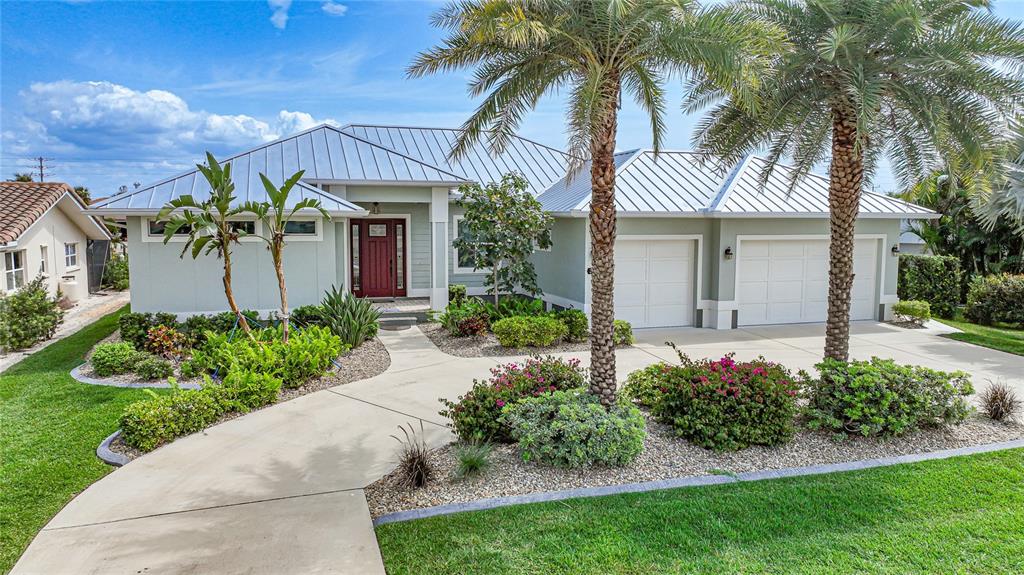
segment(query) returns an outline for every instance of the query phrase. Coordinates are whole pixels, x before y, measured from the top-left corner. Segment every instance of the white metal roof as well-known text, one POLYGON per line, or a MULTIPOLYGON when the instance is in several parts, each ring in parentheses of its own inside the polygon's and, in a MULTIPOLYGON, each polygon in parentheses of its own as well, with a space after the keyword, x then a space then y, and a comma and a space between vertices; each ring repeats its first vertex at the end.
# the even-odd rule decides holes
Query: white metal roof
POLYGON ((498 181, 505 173, 518 172, 528 180, 531 191, 535 196, 565 176, 570 156, 561 151, 521 137, 513 137, 505 151, 499 155, 492 154, 485 143, 479 142, 457 161, 451 161, 449 157, 460 131, 452 129, 357 124, 344 127, 344 131, 475 182, 485 182, 498 181))

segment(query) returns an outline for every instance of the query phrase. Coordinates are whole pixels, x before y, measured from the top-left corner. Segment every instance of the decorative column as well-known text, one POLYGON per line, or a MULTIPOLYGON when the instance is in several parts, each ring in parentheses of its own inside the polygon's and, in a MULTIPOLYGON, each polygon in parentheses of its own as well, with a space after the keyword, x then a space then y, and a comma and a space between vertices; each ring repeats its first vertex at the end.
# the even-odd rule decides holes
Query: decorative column
POLYGON ((449 197, 449 188, 432 188, 430 211, 431 239, 431 286, 430 303, 432 310, 443 311, 448 303, 448 260, 449 246, 448 233, 449 217, 448 213, 449 197))

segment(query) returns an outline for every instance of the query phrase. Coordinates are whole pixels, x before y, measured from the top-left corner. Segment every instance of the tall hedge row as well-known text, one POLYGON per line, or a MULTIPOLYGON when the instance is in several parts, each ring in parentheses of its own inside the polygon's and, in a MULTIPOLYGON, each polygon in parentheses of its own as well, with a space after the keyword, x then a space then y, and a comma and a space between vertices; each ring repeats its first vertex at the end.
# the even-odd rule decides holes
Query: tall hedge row
POLYGON ((932 313, 942 317, 952 317, 960 303, 962 274, 958 258, 950 256, 916 255, 904 254, 899 257, 898 295, 901 300, 917 300, 926 301, 930 304, 932 313))

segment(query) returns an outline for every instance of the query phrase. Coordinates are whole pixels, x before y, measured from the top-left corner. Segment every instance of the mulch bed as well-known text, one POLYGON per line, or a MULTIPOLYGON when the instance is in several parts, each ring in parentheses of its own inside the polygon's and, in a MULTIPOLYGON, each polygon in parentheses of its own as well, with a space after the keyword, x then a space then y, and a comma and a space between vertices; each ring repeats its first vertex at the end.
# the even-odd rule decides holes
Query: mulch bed
POLYGON ((370 485, 365 492, 373 518, 393 512, 497 497, 695 476, 717 475, 835 463, 928 452, 1015 440, 1024 438, 1024 425, 997 422, 975 415, 961 425, 917 431, 898 438, 837 438, 829 433, 801 429, 789 443, 775 447, 751 447, 740 451, 719 453, 701 448, 675 436, 671 428, 648 418, 644 450, 634 462, 623 468, 595 467, 573 470, 523 462, 514 445, 495 445, 490 458, 491 466, 479 476, 460 480, 452 478, 457 462, 452 443, 431 453, 437 479, 420 490, 401 486, 394 472, 370 485))
POLYGON ((590 347, 589 339, 581 342, 562 342, 548 347, 532 347, 513 349, 502 347, 493 333, 480 336, 454 337, 438 323, 418 324, 422 332, 443 352, 452 356, 469 358, 484 357, 499 357, 589 351, 590 347))

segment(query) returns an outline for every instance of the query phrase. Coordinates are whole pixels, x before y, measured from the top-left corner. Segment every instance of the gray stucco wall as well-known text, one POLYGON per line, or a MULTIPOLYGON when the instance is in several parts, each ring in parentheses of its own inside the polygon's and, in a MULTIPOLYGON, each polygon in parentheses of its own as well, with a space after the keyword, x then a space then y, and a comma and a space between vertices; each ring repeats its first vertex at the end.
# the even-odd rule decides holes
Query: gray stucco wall
POLYGON ((585 301, 587 276, 585 272, 586 260, 586 218, 556 218, 552 230, 552 247, 550 251, 536 251, 531 258, 537 274, 539 286, 545 294, 557 296, 582 305, 585 301))

